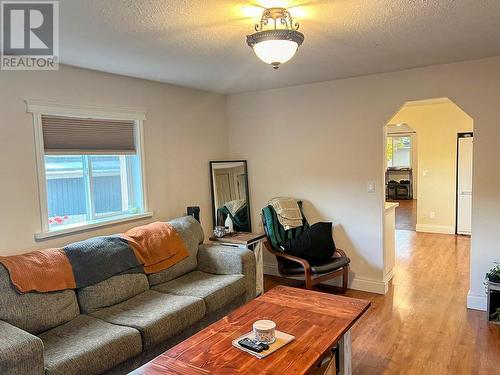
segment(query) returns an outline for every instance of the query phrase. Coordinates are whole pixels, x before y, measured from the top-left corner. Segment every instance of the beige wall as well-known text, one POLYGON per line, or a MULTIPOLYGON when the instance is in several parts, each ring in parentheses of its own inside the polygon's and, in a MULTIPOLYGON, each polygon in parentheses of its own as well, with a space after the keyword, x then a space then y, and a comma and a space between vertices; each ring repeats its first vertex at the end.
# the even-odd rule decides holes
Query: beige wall
POLYGON ((417 148, 418 172, 417 231, 444 233, 455 233, 456 209, 456 192, 457 132, 473 131, 473 119, 452 102, 438 103, 424 103, 416 102, 406 105, 391 119, 389 123, 405 123, 417 132, 418 142, 417 148), (431 212, 435 212, 435 218, 431 217, 431 212))
POLYGON ((38 243, 33 240, 33 234, 40 230, 32 121, 23 104, 25 98, 56 100, 69 103, 146 109, 148 118, 145 124, 145 145, 150 205, 157 219, 168 219, 182 214, 188 204, 201 205, 203 222, 206 230, 211 227, 208 160, 229 157, 249 159, 249 180, 254 222, 260 223, 259 212, 269 198, 278 195, 296 196, 305 200, 305 211, 311 221, 334 220, 335 238, 339 246, 347 250, 352 259, 352 286, 362 289, 383 290, 383 175, 384 141, 382 128, 406 101, 448 96, 474 119, 475 133, 472 238, 470 307, 484 307, 484 273, 498 257, 500 210, 500 114, 497 101, 500 96, 500 57, 459 63, 229 96, 226 103, 223 96, 156 83, 63 66, 59 72, 0 72, 0 180, 0 254, 13 254, 36 248, 62 245, 92 235, 114 233, 139 223, 132 223, 38 243), (367 193, 368 181, 376 181, 377 193, 367 193))
POLYGON ((225 100, 224 96, 142 80, 63 66, 59 72, 0 72, 0 255, 20 253, 32 249, 64 245, 70 242, 96 235, 115 233, 144 222, 135 222, 42 242, 35 242, 33 235, 40 230, 32 116, 26 113, 24 98, 54 100, 67 103, 145 109, 147 118, 144 125, 147 184, 150 208, 154 213, 153 220, 164 220, 182 215, 189 204, 201 206, 202 222, 207 231, 212 225, 208 160, 212 159, 219 160, 227 156, 227 134, 225 100))
POLYGON ((228 118, 230 151, 232 157, 248 159, 250 188, 254 223, 260 222, 259 211, 269 198, 278 195, 291 195, 307 200, 306 212, 311 220, 334 220, 336 225, 334 235, 339 246, 346 249, 352 260, 353 283, 355 287, 375 290, 382 285, 383 211, 384 196, 383 179, 384 138, 382 128, 406 101, 448 97, 474 118, 475 133, 471 271, 471 290, 468 301, 470 306, 484 308, 484 273, 498 257, 500 210, 500 112, 497 107, 500 94, 500 57, 481 60, 471 61, 278 89, 232 95, 228 97, 228 118), (366 193, 368 181, 376 181, 377 194, 366 193))

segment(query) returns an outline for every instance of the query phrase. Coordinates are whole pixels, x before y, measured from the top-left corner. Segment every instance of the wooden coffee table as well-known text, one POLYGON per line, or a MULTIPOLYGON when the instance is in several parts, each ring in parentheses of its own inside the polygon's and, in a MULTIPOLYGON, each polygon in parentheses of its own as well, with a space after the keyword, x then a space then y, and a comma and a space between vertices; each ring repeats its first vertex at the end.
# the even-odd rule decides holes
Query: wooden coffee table
POLYGON ((187 375, 228 374, 309 374, 331 350, 335 345, 339 344, 340 364, 340 374, 350 374, 351 341, 350 330, 354 323, 360 318, 370 305, 368 301, 295 288, 278 286, 258 298, 239 308, 230 314, 177 345, 133 372, 134 375, 144 374, 159 375, 170 374, 187 375), (277 329, 295 336, 296 340, 263 359, 259 359, 232 346, 232 340, 252 330, 253 322, 260 319, 270 319, 276 322, 277 329))

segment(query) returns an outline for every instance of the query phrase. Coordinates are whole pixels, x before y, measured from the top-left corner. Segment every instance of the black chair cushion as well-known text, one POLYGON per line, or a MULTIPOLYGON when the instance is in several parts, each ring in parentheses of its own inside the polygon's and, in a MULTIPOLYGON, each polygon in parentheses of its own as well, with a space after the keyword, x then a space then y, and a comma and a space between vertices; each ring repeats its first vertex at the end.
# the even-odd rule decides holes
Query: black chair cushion
POLYGON ((307 260, 311 263, 318 263, 322 264, 329 260, 334 254, 335 248, 335 244, 332 237, 332 222, 318 222, 305 229, 302 233, 295 238, 287 239, 284 244, 285 253, 291 255, 307 260))
MULTIPOLYGON (((327 262, 320 264, 311 265, 311 270, 314 275, 327 273, 332 272, 340 268, 349 264, 351 260, 347 257, 342 256, 340 257, 334 257, 328 260, 327 262)), ((298 263, 292 262, 290 261, 284 262, 280 260, 279 263, 279 269, 281 274, 286 275, 291 275, 304 274, 304 270, 303 266, 298 263)))

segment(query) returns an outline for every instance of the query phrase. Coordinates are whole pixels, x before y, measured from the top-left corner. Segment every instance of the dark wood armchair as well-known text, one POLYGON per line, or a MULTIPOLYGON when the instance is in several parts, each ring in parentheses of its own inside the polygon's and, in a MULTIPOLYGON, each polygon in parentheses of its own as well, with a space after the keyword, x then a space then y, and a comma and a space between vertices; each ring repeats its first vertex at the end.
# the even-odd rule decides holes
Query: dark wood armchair
POLYGON ((268 205, 262 209, 262 221, 268 239, 264 243, 266 250, 277 257, 279 273, 282 277, 291 277, 304 276, 305 288, 310 289, 315 285, 320 284, 337 277, 342 277, 342 285, 340 288, 328 285, 323 286, 345 293, 348 283, 350 260, 342 249, 336 249, 333 257, 320 264, 311 264, 307 260, 287 254, 279 250, 280 246, 286 239, 295 238, 310 226, 302 212, 302 202, 297 200, 302 216, 303 225, 299 227, 290 229, 287 232, 280 223, 272 206, 268 205))
POLYGON ((303 275, 306 289, 312 289, 313 286, 338 277, 342 277, 342 285, 339 289, 328 285, 328 287, 336 290, 338 289, 341 293, 345 293, 348 284, 349 270, 349 264, 350 260, 342 249, 336 249, 335 253, 338 254, 325 263, 320 265, 310 265, 307 260, 300 258, 274 250, 268 239, 264 243, 265 248, 272 254, 276 256, 278 261, 278 269, 281 276, 286 277, 303 275))

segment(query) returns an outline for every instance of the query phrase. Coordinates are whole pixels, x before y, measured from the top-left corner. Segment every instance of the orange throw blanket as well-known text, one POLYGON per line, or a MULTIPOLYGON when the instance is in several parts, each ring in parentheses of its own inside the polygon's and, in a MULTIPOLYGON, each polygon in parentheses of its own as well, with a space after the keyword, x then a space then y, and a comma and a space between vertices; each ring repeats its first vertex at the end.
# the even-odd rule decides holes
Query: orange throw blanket
POLYGON ((78 288, 94 284, 121 272, 125 272, 138 266, 142 266, 146 274, 156 273, 165 270, 189 256, 189 253, 181 237, 169 223, 157 222, 134 228, 119 236, 127 241, 120 244, 121 248, 116 247, 116 237, 111 236, 109 242, 109 253, 106 242, 102 240, 109 237, 95 238, 102 239, 97 252, 92 239, 71 245, 61 249, 54 249, 40 250, 20 255, 0 257, 0 261, 8 271, 12 282, 15 288, 22 293, 33 292, 46 292, 78 288), (101 272, 96 275, 92 275, 88 268, 97 263, 103 267, 103 262, 112 262, 114 272, 106 274, 101 272))
POLYGON ((0 261, 7 269, 10 275, 11 281, 18 291, 23 292, 37 291, 43 292, 77 288, 73 272, 72 267, 66 255, 62 249, 56 248, 39 251, 34 251, 26 254, 4 257, 0 257, 0 261))
POLYGON ((133 228, 123 234, 122 237, 126 239, 131 246, 139 262, 143 265, 145 273, 148 274, 159 272, 170 267, 189 256, 189 253, 181 237, 169 223, 161 222, 156 222, 146 225, 133 228))

